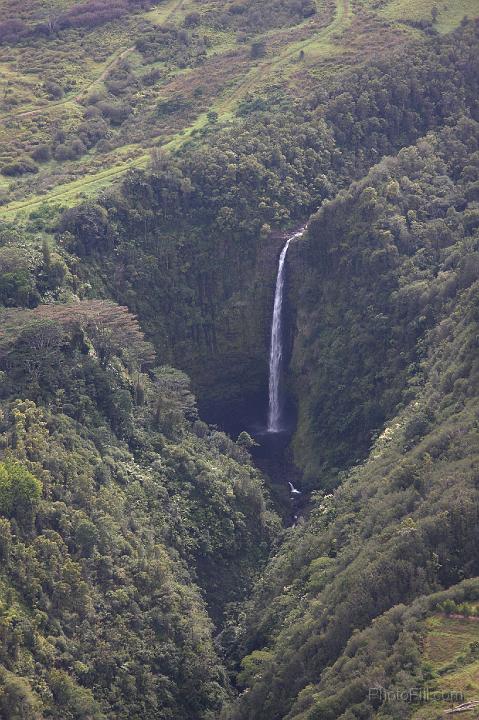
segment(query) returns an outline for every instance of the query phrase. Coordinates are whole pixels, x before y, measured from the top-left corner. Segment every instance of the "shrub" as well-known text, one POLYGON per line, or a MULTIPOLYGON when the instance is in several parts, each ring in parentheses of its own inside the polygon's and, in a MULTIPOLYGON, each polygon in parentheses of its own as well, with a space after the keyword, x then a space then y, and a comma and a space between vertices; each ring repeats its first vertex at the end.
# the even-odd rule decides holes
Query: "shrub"
POLYGON ((77 131, 82 142, 86 147, 91 148, 100 140, 108 136, 112 132, 104 119, 100 117, 95 117, 81 124, 77 129, 77 131))
POLYGON ((185 98, 182 96, 178 95, 164 100, 160 100, 157 105, 157 111, 159 116, 163 116, 172 114, 176 112, 184 110, 190 107, 191 103, 185 98))
POLYGON ((127 11, 127 3, 122 0, 111 0, 107 1, 97 0, 96 0, 75 5, 63 14, 60 19, 60 26, 64 28, 77 27, 81 27, 92 28, 110 22, 123 16, 127 11))
POLYGON ((247 10, 247 9, 246 5, 239 3, 233 3, 229 8, 229 13, 233 15, 240 15, 244 14, 247 10))
POLYGON ((196 11, 188 13, 185 17, 184 22, 184 26, 187 27, 195 27, 199 25, 201 21, 201 17, 199 12, 196 11))
POLYGON ((51 147, 47 144, 40 144, 32 150, 31 155, 34 160, 38 162, 46 162, 50 160, 51 156, 51 147))
POLYGON ((114 145, 107 140, 103 139, 99 141, 98 142, 96 146, 96 151, 101 154, 104 154, 109 152, 113 149, 114 145))
POLYGON ((95 105, 101 101, 104 101, 106 97, 105 91, 102 89, 93 89, 88 95, 85 100, 86 104, 89 106, 95 105))
POLYGON ((310 17, 316 14, 316 5, 314 1, 315 0, 303 0, 302 5, 302 13, 304 18, 310 17))
POLYGON ((471 605, 467 603, 462 603, 462 604, 458 606, 458 613, 462 615, 467 618, 468 617, 469 617, 473 614, 471 605))
POLYGON ((451 599, 447 599, 439 606, 439 610, 447 615, 451 615, 457 613, 458 609, 457 605, 455 601, 451 599))
POLYGON ((54 151, 54 158, 59 161, 70 160, 74 160, 79 158, 86 152, 86 148, 83 142, 78 137, 70 142, 59 144, 54 151))
POLYGON ((119 125, 123 123, 132 112, 132 108, 129 104, 121 102, 117 102, 99 101, 98 106, 103 116, 109 119, 112 124, 119 125))
POLYGON ((27 26, 21 20, 15 19, 11 19, 0 23, 0 43, 16 43, 27 31, 27 26))
POLYGON ((251 47, 251 51, 250 53, 252 58, 255 59, 263 57, 266 55, 266 43, 261 40, 260 41, 256 41, 252 43, 251 47))
POLYGON ((63 88, 57 83, 50 80, 45 81, 43 86, 45 91, 47 95, 50 99, 57 100, 62 98, 64 94, 63 88))
POLYGON ((28 157, 22 157, 4 165, 1 170, 2 174, 6 176, 17 176, 29 173, 38 173, 38 167, 32 159, 28 157))
POLYGON ((151 86, 155 85, 155 83, 159 81, 161 77, 161 72, 157 69, 153 69, 145 74, 142 79, 143 84, 147 86, 151 86))
POLYGON ((84 114, 84 118, 85 120, 89 120, 95 118, 100 118, 101 116, 101 112, 99 108, 98 108, 94 105, 89 105, 85 110, 84 114))

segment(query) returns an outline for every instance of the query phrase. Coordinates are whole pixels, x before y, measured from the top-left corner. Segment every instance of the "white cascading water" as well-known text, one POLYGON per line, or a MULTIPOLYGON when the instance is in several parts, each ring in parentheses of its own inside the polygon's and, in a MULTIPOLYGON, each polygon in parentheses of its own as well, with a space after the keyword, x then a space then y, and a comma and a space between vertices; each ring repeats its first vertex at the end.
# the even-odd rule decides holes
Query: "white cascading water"
POLYGON ((276 284, 271 331, 270 359, 269 364, 269 403, 267 427, 267 431, 271 433, 277 433, 282 431, 281 375, 282 371, 283 349, 282 316, 284 287, 285 281, 285 262, 290 243, 304 234, 305 230, 303 227, 288 239, 280 255, 276 284))

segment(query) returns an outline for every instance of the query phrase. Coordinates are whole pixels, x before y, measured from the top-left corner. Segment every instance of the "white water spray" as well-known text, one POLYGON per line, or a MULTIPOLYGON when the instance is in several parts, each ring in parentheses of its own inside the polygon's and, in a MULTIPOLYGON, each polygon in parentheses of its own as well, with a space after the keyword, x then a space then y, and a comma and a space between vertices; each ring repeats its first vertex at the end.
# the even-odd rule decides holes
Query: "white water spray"
POLYGON ((267 431, 271 433, 282 432, 282 412, 281 381, 283 358, 283 334, 282 330, 283 300, 285 277, 285 262, 290 243, 304 234, 306 228, 302 228, 288 239, 280 254, 276 284, 271 331, 271 337, 269 371, 269 403, 267 431))

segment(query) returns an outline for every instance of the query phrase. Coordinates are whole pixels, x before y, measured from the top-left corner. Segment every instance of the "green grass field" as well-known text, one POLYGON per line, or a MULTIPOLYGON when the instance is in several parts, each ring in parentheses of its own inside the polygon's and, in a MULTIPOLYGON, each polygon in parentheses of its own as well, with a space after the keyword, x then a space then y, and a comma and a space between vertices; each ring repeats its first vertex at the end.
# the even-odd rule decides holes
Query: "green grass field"
MULTIPOLYGON (((435 615, 427 621, 427 633, 424 643, 424 658, 434 673, 434 679, 429 683, 430 691, 440 693, 462 693, 465 701, 479 700, 479 658, 477 653, 470 655, 470 647, 472 643, 479 643, 479 621, 475 619, 460 619, 450 618, 440 615, 435 615)), ((448 701, 441 701, 433 700, 422 705, 413 715, 413 720, 436 720, 442 717, 445 710, 460 704, 460 700, 448 701)), ((476 720, 479 715, 479 708, 468 712, 464 712, 457 716, 468 720, 476 720)))
POLYGON ((437 8, 437 29, 441 32, 445 33, 451 31, 460 23, 464 16, 473 17, 477 16, 479 9, 479 4, 476 0, 392 0, 381 11, 382 16, 390 20, 399 20, 403 19, 420 20, 428 20, 432 18, 433 8, 437 8))
POLYGON ((454 28, 464 16, 478 14, 477 0, 459 0, 454 3, 429 0, 391 0, 377 9, 378 3, 366 3, 367 13, 350 0, 317 0, 317 15, 299 22, 250 34, 247 43, 239 42, 236 31, 219 30, 209 23, 208 11, 218 5, 212 1, 201 4, 200 24, 192 33, 204 38, 206 50, 202 64, 177 65, 174 60, 149 62, 134 48, 136 38, 149 29, 167 25, 182 28, 186 17, 199 8, 194 0, 168 0, 151 9, 107 24, 83 35, 70 33, 40 48, 0 47, 0 167, 30 154, 38 146, 61 133, 74 137, 84 121, 83 115, 93 95, 114 104, 124 101, 122 96, 111 95, 111 81, 123 72, 129 73, 132 85, 127 98, 134 111, 129 120, 111 128, 111 138, 101 151, 89 150, 78 159, 52 158, 38 166, 36 175, 28 174, 13 178, 0 175, 0 217, 11 219, 19 213, 27 214, 49 201, 66 205, 96 193, 122 177, 131 167, 147 167, 151 148, 158 147, 174 152, 208 123, 208 113, 214 110, 220 123, 230 120, 244 97, 251 93, 262 93, 271 83, 282 84, 289 93, 299 95, 319 81, 326 82, 334 74, 407 41, 419 31, 396 21, 430 18, 433 6, 437 5, 437 26, 443 33, 454 28), (53 79, 63 74, 68 81, 64 97, 50 100, 40 91, 42 77, 50 66, 54 68, 53 79), (159 104, 179 99, 182 107, 171 115, 159 116, 156 109, 159 104), (265 40, 266 56, 254 60, 248 51, 252 40, 265 40), (142 79, 148 73, 156 73, 153 83, 145 84, 142 79))

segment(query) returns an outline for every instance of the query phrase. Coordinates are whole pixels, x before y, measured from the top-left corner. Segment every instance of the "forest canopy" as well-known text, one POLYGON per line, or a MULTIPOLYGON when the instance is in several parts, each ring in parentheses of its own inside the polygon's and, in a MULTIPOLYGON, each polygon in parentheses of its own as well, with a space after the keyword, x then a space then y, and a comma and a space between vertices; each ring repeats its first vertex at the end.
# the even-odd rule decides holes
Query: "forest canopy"
POLYGON ((467 2, 410 4, 399 0, 266 0, 19 2, 0 2, 0 102, 2 117, 0 160, 0 718, 7 720, 430 720, 452 708, 443 691, 457 688, 468 702, 479 696, 479 350, 479 26, 467 2), (280 253, 293 232, 307 226, 287 248, 282 288, 279 386, 287 431, 265 433, 272 315, 280 253))

